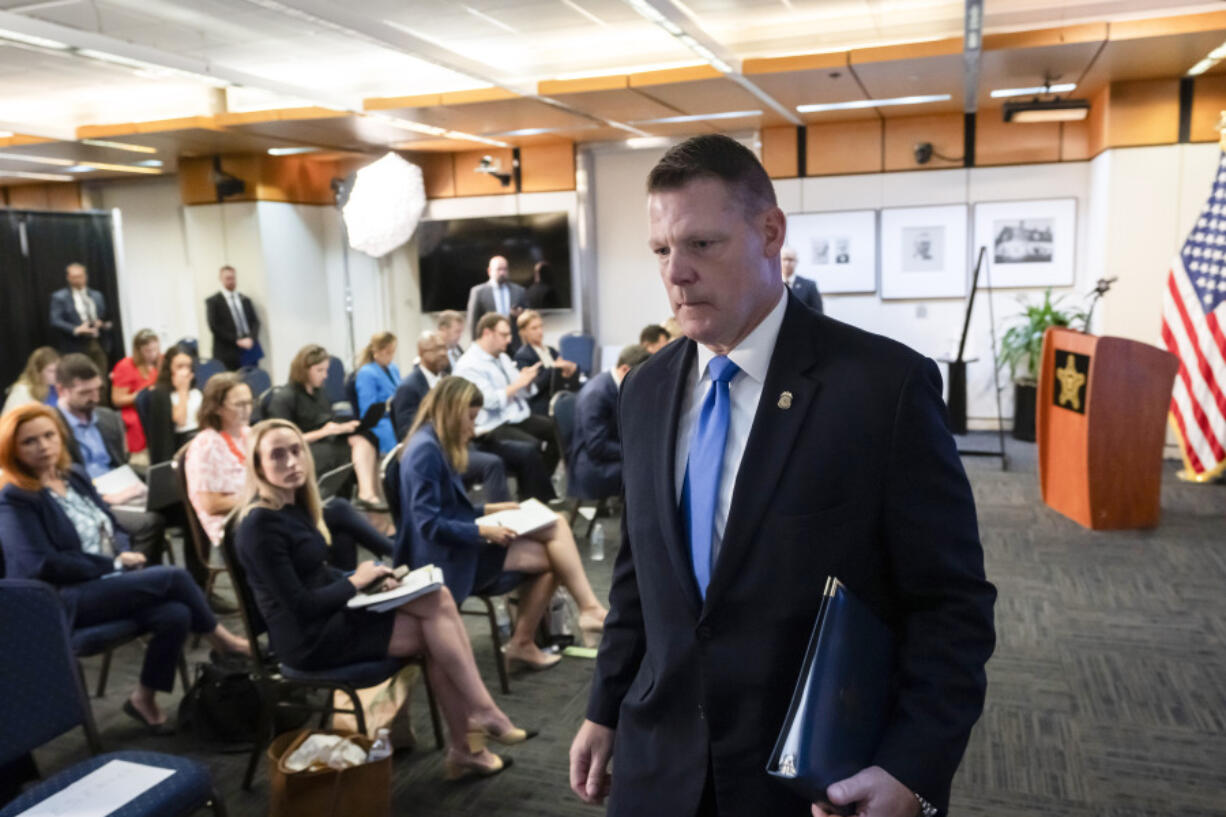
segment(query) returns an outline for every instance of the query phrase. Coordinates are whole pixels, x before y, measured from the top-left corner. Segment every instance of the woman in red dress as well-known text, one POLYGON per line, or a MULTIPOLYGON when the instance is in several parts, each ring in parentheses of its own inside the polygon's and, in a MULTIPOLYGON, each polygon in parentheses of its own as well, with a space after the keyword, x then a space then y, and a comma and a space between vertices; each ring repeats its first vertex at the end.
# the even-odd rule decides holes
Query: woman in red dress
POLYGON ((145 434, 135 407, 136 394, 144 388, 152 386, 156 380, 161 357, 160 342, 156 333, 149 329, 141 329, 133 338, 131 356, 121 359, 115 366, 111 374, 112 387, 111 398, 114 407, 119 409, 125 425, 128 448, 131 454, 145 451, 147 444, 145 434))

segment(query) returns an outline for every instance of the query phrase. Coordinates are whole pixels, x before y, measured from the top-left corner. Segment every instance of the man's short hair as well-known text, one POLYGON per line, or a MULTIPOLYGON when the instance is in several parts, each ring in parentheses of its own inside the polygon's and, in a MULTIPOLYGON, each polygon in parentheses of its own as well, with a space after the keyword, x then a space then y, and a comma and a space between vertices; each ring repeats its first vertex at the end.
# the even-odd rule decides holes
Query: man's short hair
POLYGON ((70 387, 76 382, 101 377, 100 371, 95 364, 88 356, 78 353, 73 353, 61 357, 58 362, 56 380, 59 387, 70 387))
POLYGON ((233 272, 237 273, 234 267, 228 264, 221 266, 219 270, 219 275, 227 271, 233 272))
POLYGON ((439 313, 436 319, 436 327, 441 330, 449 327, 457 323, 462 323, 465 319, 464 313, 453 310, 446 310, 439 313))
POLYGON ((628 366, 632 369, 650 358, 651 355, 642 344, 633 344, 625 347, 621 350, 617 360, 617 367, 628 366))
POLYGON ((650 171, 647 183, 647 194, 678 190, 693 180, 707 178, 721 180, 742 203, 747 215, 755 215, 770 207, 776 206, 775 192, 769 176, 753 153, 738 141, 721 134, 706 134, 693 137, 671 148, 650 171))
POLYGON ((657 324, 650 324, 641 331, 639 343, 643 346, 651 345, 657 343, 661 340, 670 341, 671 337, 668 331, 664 327, 657 324))
POLYGON ((525 309, 519 316, 517 320, 517 327, 522 331, 534 320, 542 319, 540 313, 531 309, 525 309))
POLYGON ((476 326, 477 337, 481 337, 488 330, 495 330, 499 323, 507 322, 509 327, 509 319, 505 316, 496 312, 490 312, 481 317, 476 326))

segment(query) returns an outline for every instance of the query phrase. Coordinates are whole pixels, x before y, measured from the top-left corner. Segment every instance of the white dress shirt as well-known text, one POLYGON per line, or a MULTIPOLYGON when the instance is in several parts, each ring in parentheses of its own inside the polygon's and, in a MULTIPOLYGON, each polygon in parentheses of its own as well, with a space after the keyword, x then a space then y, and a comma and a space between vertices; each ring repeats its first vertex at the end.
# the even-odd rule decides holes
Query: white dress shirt
POLYGON ((473 382, 482 392, 484 403, 475 423, 475 432, 480 435, 506 423, 518 423, 528 418, 531 412, 526 399, 536 393, 534 384, 518 391, 509 399, 505 390, 519 377, 519 372, 509 356, 503 353, 497 357, 491 355, 474 342, 464 353, 456 365, 454 374, 473 382))
POLYGON ((543 368, 552 368, 556 365, 552 355, 547 346, 532 346, 533 350, 537 353, 539 359, 542 364, 543 368))
POLYGON ((505 284, 499 284, 493 286, 495 301, 495 311, 501 314, 509 316, 510 312, 510 295, 508 286, 505 284))
POLYGON ((429 388, 433 389, 435 385, 439 382, 441 376, 432 372, 427 368, 419 364, 418 367, 421 371, 426 381, 429 388))
POLYGON ((90 295, 87 288, 75 289, 74 287, 71 291, 75 308, 82 322, 92 322, 97 320, 96 304, 90 295))
MULTIPOLYGON (((729 384, 731 405, 730 419, 723 459, 716 507, 715 530, 712 542, 712 566, 716 563, 720 550, 741 461, 758 407, 771 359, 786 310, 787 295, 785 290, 774 308, 727 357, 741 369, 729 384)), ((689 451, 697 419, 712 381, 706 367, 715 354, 702 344, 698 344, 695 365, 688 374, 688 386, 684 392, 678 425, 675 459, 676 473, 675 494, 679 506, 681 501, 689 451)))

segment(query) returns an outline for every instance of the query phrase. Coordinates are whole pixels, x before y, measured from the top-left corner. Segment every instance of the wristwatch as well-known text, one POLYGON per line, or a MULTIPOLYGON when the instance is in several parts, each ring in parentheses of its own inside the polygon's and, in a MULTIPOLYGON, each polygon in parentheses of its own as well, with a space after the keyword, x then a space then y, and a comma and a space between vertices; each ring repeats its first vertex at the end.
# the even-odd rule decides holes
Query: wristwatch
POLYGON ((937 817, 939 810, 928 801, 917 793, 914 794, 914 795, 919 804, 921 817, 937 817))

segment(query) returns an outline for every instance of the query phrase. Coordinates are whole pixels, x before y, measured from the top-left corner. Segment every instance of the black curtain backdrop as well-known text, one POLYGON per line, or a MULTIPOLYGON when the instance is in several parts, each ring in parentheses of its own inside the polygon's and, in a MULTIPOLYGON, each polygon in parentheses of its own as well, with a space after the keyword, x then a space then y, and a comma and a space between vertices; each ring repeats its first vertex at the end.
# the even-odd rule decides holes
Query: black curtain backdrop
POLYGON ((85 264, 89 277, 89 287, 101 291, 106 301, 107 319, 115 323, 107 352, 112 366, 126 351, 127 342, 119 315, 118 285, 110 214, 93 212, 66 213, 0 210, 0 388, 7 388, 20 374, 30 353, 39 346, 47 345, 59 348, 59 338, 49 325, 51 293, 66 286, 66 265, 75 261, 85 264))

